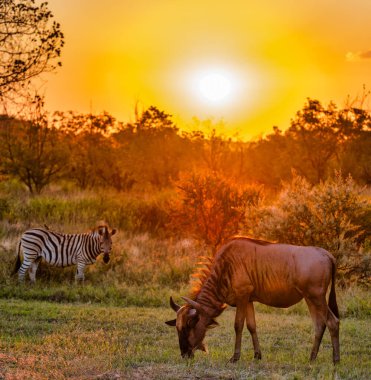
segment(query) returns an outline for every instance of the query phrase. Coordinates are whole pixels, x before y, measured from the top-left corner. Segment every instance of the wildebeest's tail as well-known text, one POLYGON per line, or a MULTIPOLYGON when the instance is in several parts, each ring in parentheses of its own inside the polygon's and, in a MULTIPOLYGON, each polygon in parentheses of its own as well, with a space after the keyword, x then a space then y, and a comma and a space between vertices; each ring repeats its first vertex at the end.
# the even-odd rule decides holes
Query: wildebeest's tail
POLYGON ((15 265, 13 270, 12 275, 15 275, 18 271, 21 266, 21 261, 20 252, 21 242, 19 242, 18 247, 17 257, 15 265))
POLYGON ((330 309, 337 318, 339 318, 339 312, 337 303, 336 298, 335 283, 336 269, 336 265, 334 260, 332 260, 332 278, 331 289, 330 291, 328 304, 330 309))

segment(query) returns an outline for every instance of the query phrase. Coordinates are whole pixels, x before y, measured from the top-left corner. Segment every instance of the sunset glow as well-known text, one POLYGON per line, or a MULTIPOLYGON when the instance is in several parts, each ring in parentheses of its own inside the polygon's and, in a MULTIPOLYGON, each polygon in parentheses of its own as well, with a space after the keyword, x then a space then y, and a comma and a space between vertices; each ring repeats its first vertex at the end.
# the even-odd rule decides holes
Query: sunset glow
POLYGON ((237 133, 247 138, 271 131, 274 124, 285 130, 294 114, 301 108, 308 97, 317 99, 326 104, 332 100, 341 107, 348 96, 356 98, 364 87, 371 89, 371 30, 370 26, 371 2, 367 0, 357 0, 350 2, 335 2, 331 0, 316 2, 268 1, 248 2, 244 0, 222 1, 157 1, 141 0, 133 2, 115 0, 97 1, 50 0, 50 7, 65 33, 66 43, 62 56, 62 67, 53 75, 48 76, 46 90, 47 105, 50 110, 75 110, 81 112, 100 112, 105 110, 123 122, 131 120, 134 114, 134 105, 139 101, 145 108, 154 105, 171 114, 180 128, 188 128, 193 117, 224 119, 228 133, 237 133))

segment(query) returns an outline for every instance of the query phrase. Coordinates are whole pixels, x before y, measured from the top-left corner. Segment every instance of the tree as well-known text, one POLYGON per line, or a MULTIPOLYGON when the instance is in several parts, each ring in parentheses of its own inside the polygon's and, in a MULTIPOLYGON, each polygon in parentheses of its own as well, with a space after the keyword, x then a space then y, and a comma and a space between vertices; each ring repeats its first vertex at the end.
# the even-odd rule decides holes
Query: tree
POLYGON ((151 106, 140 115, 137 115, 137 120, 133 123, 126 124, 120 131, 113 136, 115 140, 121 147, 119 151, 120 156, 125 156, 125 161, 123 164, 131 174, 133 172, 134 180, 142 184, 147 183, 158 188, 169 186, 174 179, 177 179, 179 173, 185 166, 189 165, 190 160, 184 157, 190 158, 190 140, 182 136, 178 133, 178 129, 171 118, 171 115, 159 110, 156 106, 151 106))
POLYGON ((284 136, 278 127, 273 127, 274 132, 261 139, 252 142, 247 145, 244 155, 245 157, 242 175, 245 180, 249 182, 254 182, 262 184, 271 189, 276 189, 280 187, 282 180, 286 180, 291 177, 290 156, 288 149, 288 138, 284 136))
POLYGON ((342 173, 351 174, 354 179, 361 183, 370 184, 371 182, 371 115, 367 110, 360 108, 350 106, 339 113, 339 122, 342 127, 342 132, 344 136, 344 144, 340 157, 340 162, 342 173))
POLYGON ((55 112, 53 120, 53 125, 65 134, 68 138, 71 165, 68 174, 69 179, 72 179, 79 187, 83 189, 96 186, 112 186, 119 190, 125 190, 130 185, 129 178, 122 173, 116 153, 116 149, 110 137, 110 132, 115 129, 116 119, 106 112, 97 115, 89 114, 79 114, 72 112, 55 112))
POLYGON ((0 117, 0 148, 1 162, 0 166, 3 173, 16 177, 24 184, 25 184, 31 193, 40 193, 44 187, 57 177, 68 163, 68 156, 65 146, 63 136, 57 129, 49 127, 46 115, 43 111, 43 104, 40 98, 37 98, 34 104, 30 104, 33 108, 28 120, 24 119, 17 119, 6 116, 0 117))
POLYGON ((64 42, 64 36, 60 29, 60 24, 52 20, 54 15, 48 8, 47 1, 37 5, 34 0, 1 0, 0 5, 0 97, 3 97, 14 91, 20 92, 21 89, 28 85, 33 78, 44 72, 51 71, 62 64, 59 59, 64 42))
POLYGON ((342 109, 338 109, 332 102, 326 108, 317 100, 308 99, 302 110, 297 113, 288 130, 285 134, 287 141, 291 166, 313 184, 325 180, 332 171, 341 167, 345 170, 344 174, 355 173, 367 182, 369 177, 370 148, 371 119, 369 111, 349 105, 342 109), (360 160, 359 164, 363 166, 362 170, 355 172, 341 159, 347 159, 360 160), (356 151, 360 148, 362 153, 356 151), (342 154, 347 151, 346 155, 342 154))
POLYGON ((326 178, 331 162, 336 156, 339 143, 340 128, 337 118, 337 111, 336 106, 332 103, 326 108, 317 100, 308 99, 302 110, 296 113, 296 117, 292 120, 291 125, 285 135, 290 139, 291 164, 294 169, 312 183, 318 183, 326 178))

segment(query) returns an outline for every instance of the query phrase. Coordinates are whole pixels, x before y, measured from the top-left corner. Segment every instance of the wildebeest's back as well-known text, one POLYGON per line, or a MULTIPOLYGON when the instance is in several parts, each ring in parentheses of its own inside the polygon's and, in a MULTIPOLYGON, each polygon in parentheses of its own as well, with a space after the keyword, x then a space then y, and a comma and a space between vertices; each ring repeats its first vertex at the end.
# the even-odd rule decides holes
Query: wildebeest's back
POLYGON ((220 279, 220 291, 228 304, 234 305, 239 297, 249 296, 251 301, 257 301, 271 306, 282 307, 288 307, 300 301, 304 295, 326 291, 331 276, 332 256, 326 251, 320 248, 268 243, 240 238, 231 241, 220 251, 216 259, 216 269, 219 273, 220 279))

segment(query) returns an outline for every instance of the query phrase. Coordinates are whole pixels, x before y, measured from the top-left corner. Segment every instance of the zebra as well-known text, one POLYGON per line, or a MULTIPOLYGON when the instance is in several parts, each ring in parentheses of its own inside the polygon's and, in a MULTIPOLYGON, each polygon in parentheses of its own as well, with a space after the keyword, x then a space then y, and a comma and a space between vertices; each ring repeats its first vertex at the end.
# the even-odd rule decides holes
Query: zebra
POLYGON ((109 228, 105 223, 93 229, 90 233, 76 234, 64 234, 53 232, 46 226, 43 228, 33 228, 25 231, 21 237, 18 247, 17 259, 14 271, 14 274, 18 272, 18 278, 20 282, 24 281, 25 275, 28 269, 30 281, 35 284, 36 278, 36 271, 42 258, 51 266, 62 267, 77 265, 75 279, 82 281, 85 279, 84 272, 86 266, 94 263, 98 255, 103 253, 103 262, 108 263, 110 259, 110 253, 112 249, 112 241, 111 237, 116 233, 116 229, 109 230, 109 228), (20 257, 21 248, 23 252, 23 264, 20 257))

